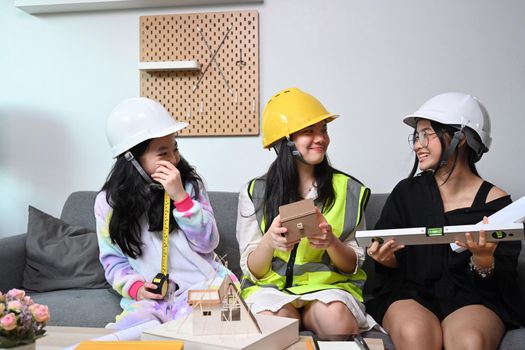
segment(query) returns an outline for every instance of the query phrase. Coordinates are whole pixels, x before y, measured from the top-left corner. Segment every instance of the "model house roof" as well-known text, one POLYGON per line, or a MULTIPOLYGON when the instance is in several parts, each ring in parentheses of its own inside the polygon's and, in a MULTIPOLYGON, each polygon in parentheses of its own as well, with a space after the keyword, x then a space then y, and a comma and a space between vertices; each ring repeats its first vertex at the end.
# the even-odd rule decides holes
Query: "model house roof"
POLYGON ((194 306, 192 305, 203 304, 205 305, 210 304, 220 304, 222 298, 221 298, 219 294, 219 290, 190 290, 188 293, 188 304, 194 306))

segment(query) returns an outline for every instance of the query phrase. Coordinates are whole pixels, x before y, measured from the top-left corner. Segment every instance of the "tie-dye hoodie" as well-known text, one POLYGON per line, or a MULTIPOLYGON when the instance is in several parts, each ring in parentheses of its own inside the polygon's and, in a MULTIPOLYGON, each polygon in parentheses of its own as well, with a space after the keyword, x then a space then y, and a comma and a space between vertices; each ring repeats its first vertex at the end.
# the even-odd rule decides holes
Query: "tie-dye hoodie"
MULTIPOLYGON (((213 250, 219 245, 219 235, 212 209, 206 191, 201 187, 198 199, 191 199, 195 192, 189 183, 185 188, 189 196, 182 203, 178 203, 173 211, 173 215, 180 228, 174 232, 170 232, 169 241, 168 268, 170 284, 167 297, 160 304, 174 305, 176 300, 179 306, 181 302, 181 296, 186 301, 188 289, 198 287, 219 276, 230 274, 233 279, 238 280, 218 260, 213 250), (174 292, 174 282, 180 287, 174 292)), ((133 310, 132 304, 138 303, 132 298, 136 295, 136 288, 146 281, 150 281, 160 271, 162 252, 162 232, 149 232, 146 214, 140 220, 141 225, 142 255, 136 259, 131 258, 123 253, 119 246, 112 243, 109 234, 109 220, 111 219, 112 209, 107 202, 105 192, 100 192, 96 198, 94 209, 97 223, 97 233, 100 252, 100 260, 105 271, 105 277, 114 289, 122 296, 121 306, 124 310, 123 315, 133 310)))

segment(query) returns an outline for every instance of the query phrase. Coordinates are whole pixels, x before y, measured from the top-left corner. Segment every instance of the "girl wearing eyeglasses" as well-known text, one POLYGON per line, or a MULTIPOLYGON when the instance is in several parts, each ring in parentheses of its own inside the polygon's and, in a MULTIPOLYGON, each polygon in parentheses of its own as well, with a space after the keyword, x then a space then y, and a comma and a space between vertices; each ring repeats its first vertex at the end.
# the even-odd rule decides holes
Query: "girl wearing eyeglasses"
MULTIPOLYGON (((453 244, 403 246, 391 240, 381 244, 374 242, 366 251, 374 260, 380 284, 374 291, 374 299, 367 304, 367 310, 389 333, 397 349, 496 349, 506 330, 517 328, 524 324, 525 311, 519 295, 517 281, 517 262, 521 247, 520 241, 493 243, 487 242, 485 232, 480 232, 477 242, 468 232, 464 241, 453 244)), ((481 178, 474 165, 489 149, 491 141, 489 116, 483 105, 474 97, 463 93, 444 93, 430 99, 415 113, 406 117, 403 121, 414 129, 409 138, 409 143, 415 154, 415 162, 409 177, 401 181, 393 190, 384 207, 375 229, 423 227, 475 224, 511 203, 510 195, 481 178)))

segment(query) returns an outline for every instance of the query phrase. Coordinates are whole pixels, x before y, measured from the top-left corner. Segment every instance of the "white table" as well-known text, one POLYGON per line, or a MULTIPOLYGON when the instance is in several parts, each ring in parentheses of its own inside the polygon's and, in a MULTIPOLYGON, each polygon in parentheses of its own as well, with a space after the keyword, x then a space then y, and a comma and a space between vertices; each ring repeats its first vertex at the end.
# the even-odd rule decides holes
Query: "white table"
POLYGON ((46 332, 44 337, 37 339, 36 344, 36 350, 55 350, 62 349, 65 347, 71 346, 80 342, 109 334, 114 332, 115 330, 103 328, 76 327, 45 326, 46 332))

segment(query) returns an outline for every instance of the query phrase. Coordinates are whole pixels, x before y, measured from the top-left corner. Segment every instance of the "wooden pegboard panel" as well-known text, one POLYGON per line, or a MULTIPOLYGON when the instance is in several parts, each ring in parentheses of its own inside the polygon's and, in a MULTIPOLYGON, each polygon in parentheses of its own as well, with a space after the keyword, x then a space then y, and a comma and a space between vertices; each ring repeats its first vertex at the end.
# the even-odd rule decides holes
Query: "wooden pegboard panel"
POLYGON ((140 94, 157 100, 164 105, 178 121, 185 121, 189 123, 189 127, 179 132, 179 136, 208 136, 257 135, 259 131, 259 66, 258 13, 254 11, 238 11, 234 12, 203 13, 175 15, 145 16, 140 17, 140 62, 161 61, 176 61, 197 60, 201 66, 201 70, 194 70, 162 72, 140 72, 141 83, 140 94), (216 50, 214 62, 210 61, 216 50), (211 50, 207 48, 206 41, 211 50), (195 87, 200 78, 200 83, 195 87))

